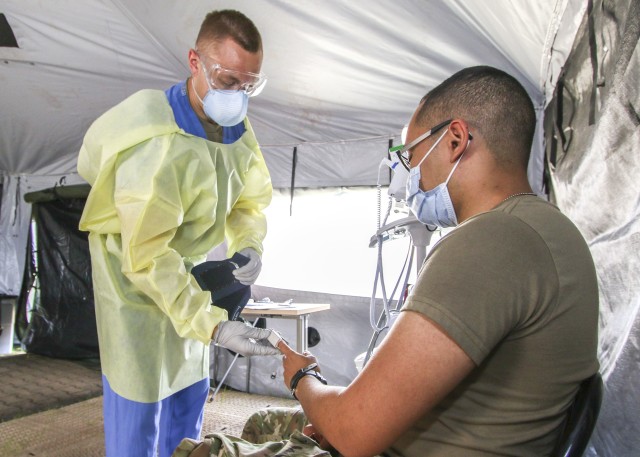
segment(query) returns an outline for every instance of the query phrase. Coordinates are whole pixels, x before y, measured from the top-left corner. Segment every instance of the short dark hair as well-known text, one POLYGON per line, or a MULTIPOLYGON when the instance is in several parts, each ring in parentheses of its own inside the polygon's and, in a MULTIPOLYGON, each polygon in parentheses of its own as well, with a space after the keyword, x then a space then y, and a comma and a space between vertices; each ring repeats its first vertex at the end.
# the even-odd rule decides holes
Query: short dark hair
POLYGON ((237 43, 245 50, 252 53, 256 53, 262 50, 262 41, 260 33, 252 21, 239 11, 233 10, 217 10, 208 13, 203 21, 198 35, 196 41, 196 47, 203 48, 207 46, 211 43, 219 42, 227 38, 230 38, 237 43))
POLYGON ((422 100, 420 110, 416 116, 416 123, 429 129, 428 123, 435 123, 454 118, 463 118, 483 135, 489 149, 502 166, 522 166, 527 167, 535 129, 536 119, 533 104, 525 89, 515 78, 503 71, 489 66, 477 66, 464 69, 456 73, 426 94, 422 100))

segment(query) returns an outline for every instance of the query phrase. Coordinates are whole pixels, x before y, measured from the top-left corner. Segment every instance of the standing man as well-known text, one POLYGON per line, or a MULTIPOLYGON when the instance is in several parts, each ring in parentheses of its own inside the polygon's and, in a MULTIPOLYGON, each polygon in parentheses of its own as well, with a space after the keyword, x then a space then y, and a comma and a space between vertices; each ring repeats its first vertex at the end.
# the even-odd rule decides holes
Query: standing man
POLYGON ((463 69, 429 92, 421 101, 410 122, 404 153, 410 172, 407 188, 407 202, 417 219, 425 224, 456 228, 439 241, 428 254, 417 281, 396 322, 361 373, 348 387, 329 386, 320 373, 315 356, 297 353, 282 343, 285 384, 299 401, 310 424, 303 429, 304 422, 295 411, 260 411, 246 424, 241 444, 217 433, 199 443, 184 439, 173 457, 214 455, 220 446, 248 449, 266 447, 261 456, 277 455, 271 451, 295 444, 298 456, 329 455, 317 447, 334 447, 343 456, 470 457, 515 455, 529 457, 549 456, 560 433, 567 411, 581 382, 597 372, 598 300, 597 277, 589 248, 575 225, 553 205, 533 194, 527 179, 527 165, 536 122, 533 106, 524 88, 511 76, 494 68, 482 66, 463 69), (273 434, 280 434, 285 441, 279 443, 273 434))
POLYGON ((229 256, 238 251, 250 259, 248 263, 234 272, 237 280, 249 286, 257 279, 261 266, 262 242, 267 232, 263 210, 270 203, 272 192, 270 176, 246 114, 249 97, 259 94, 267 79, 261 71, 263 53, 260 35, 253 22, 236 10, 211 11, 203 21, 194 49, 187 54, 191 77, 165 91, 143 90, 129 97, 97 119, 87 132, 78 158, 78 171, 92 186, 79 227, 89 233, 95 303, 103 378, 106 450, 109 457, 169 456, 183 437, 199 438, 205 402, 209 389, 209 345, 211 341, 244 355, 263 355, 280 353, 266 342, 269 330, 256 329, 243 323, 227 321, 227 312, 212 303, 210 293, 201 289, 189 270, 205 259, 208 252, 227 239, 229 256))

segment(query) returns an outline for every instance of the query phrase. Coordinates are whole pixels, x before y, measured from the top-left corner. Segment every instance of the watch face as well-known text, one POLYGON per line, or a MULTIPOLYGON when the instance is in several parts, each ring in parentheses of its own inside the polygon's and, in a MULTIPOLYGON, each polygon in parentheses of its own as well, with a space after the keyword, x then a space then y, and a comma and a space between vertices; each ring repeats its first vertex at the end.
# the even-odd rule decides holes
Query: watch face
POLYGON ((308 372, 317 368, 317 363, 313 363, 309 365, 301 370, 301 371, 306 372, 308 372))

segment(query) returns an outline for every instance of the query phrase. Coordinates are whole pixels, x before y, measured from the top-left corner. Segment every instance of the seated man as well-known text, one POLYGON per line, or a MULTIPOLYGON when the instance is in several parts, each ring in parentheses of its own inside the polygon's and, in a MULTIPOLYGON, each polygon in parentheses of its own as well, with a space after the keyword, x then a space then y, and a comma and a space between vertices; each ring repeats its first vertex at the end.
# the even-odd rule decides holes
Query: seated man
MULTIPOLYGON (((428 93, 421 101, 410 122, 407 135, 406 158, 411 171, 407 186, 407 202, 419 222, 444 227, 457 226, 431 249, 415 285, 397 321, 362 372, 348 387, 329 387, 317 373, 313 355, 296 353, 282 343, 285 383, 300 402, 310 425, 304 431, 313 441, 295 431, 290 436, 297 446, 295 455, 322 455, 316 443, 347 456, 474 456, 511 455, 539 457, 549 455, 557 439, 568 408, 581 381, 597 372, 598 289, 595 268, 587 245, 575 225, 554 206, 533 194, 527 179, 527 167, 536 121, 532 103, 523 87, 508 74, 490 67, 474 67, 461 70, 428 93)), ((244 430, 256 432, 275 417, 260 412, 244 430)), ((199 445, 202 453, 221 442, 210 439, 199 445)), ((267 430, 264 436, 272 447, 279 439, 267 430)))

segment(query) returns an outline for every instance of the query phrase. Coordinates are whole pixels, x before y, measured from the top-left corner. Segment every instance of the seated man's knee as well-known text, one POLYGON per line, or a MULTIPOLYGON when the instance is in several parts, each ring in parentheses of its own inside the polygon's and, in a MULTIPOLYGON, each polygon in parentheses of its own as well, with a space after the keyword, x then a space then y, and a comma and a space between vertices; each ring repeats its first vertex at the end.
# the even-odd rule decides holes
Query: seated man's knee
POLYGON ((260 410, 253 414, 247 421, 242 432, 242 439, 254 443, 258 444, 270 441, 278 441, 288 439, 294 431, 301 431, 307 423, 306 417, 300 408, 281 408, 279 407, 260 410))

